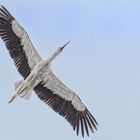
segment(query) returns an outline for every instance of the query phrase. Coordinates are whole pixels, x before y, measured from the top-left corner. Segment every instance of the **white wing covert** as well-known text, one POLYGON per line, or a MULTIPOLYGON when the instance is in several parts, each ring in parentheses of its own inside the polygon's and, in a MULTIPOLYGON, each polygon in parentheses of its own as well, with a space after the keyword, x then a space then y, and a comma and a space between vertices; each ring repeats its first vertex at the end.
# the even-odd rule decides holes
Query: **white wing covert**
POLYGON ((25 30, 21 27, 14 17, 10 14, 6 8, 1 5, 0 8, 0 36, 5 43, 7 50, 8 48, 9 53, 15 64, 19 72, 24 78, 24 79, 28 76, 35 66, 36 64, 42 60, 41 58, 35 49, 28 35, 25 30))
POLYGON ((81 100, 76 93, 75 93, 61 82, 53 73, 51 70, 50 72, 45 75, 47 76, 44 76, 44 80, 38 85, 34 88, 35 91, 39 98, 51 107, 54 111, 58 113, 62 116, 72 125, 73 129, 77 131, 77 136, 79 133, 79 129, 81 129, 82 136, 84 137, 84 133, 86 130, 86 132, 89 137, 89 128, 93 133, 95 128, 96 131, 97 129, 97 127, 96 127, 98 124, 94 117, 92 115, 88 110, 86 106, 83 104, 81 100))
MULTIPOLYGON (((88 110, 86 106, 85 106, 77 95, 71 90, 67 87, 50 71, 44 78, 42 82, 37 85, 34 89, 34 90, 39 98, 51 107, 54 111, 58 113, 62 116, 72 125, 73 129, 77 131, 77 136, 79 133, 80 128, 81 130, 82 136, 84 136, 85 130, 88 137, 89 135, 89 128, 93 133, 95 128, 96 131, 98 123, 92 115, 88 110)), ((0 36, 5 43, 7 49, 8 49, 9 53, 15 64, 19 72, 23 77, 25 80, 34 68, 42 59, 37 52, 34 47, 27 33, 19 24, 15 19, 8 11, 6 8, 1 5, 0 8, 0 36)))

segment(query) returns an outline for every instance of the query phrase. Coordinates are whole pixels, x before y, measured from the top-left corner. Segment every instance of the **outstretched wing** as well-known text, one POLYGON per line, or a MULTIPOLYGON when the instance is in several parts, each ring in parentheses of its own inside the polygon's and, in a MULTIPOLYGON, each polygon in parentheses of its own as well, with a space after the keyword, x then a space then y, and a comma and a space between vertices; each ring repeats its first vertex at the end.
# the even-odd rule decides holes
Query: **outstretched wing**
POLYGON ((38 62, 41 61, 41 58, 33 46, 32 42, 31 42, 29 37, 27 33, 19 24, 15 19, 8 11, 6 8, 1 5, 0 8, 0 36, 5 43, 6 46, 8 50, 10 55, 14 62, 20 74, 25 78, 28 76, 38 62))
MULTIPOLYGON (((41 83, 37 85, 34 89, 39 98, 49 105, 53 110, 57 112, 61 115, 72 125, 73 129, 77 131, 77 136, 79 133, 79 129, 81 129, 82 136, 84 136, 84 134, 85 130, 88 136, 89 134, 89 128, 93 133, 95 128, 95 130, 97 130, 96 126, 98 125, 95 119, 85 106, 77 95, 63 84, 62 82, 58 80, 56 76, 51 72, 46 76, 50 76, 50 78, 48 78, 41 83)), ((15 19, 7 10, 5 7, 1 6, 0 9, 0 36, 5 43, 10 55, 14 62, 19 72, 24 78, 24 79, 28 76, 35 66, 38 63, 42 60, 41 58, 33 46, 32 42, 31 42, 27 33, 26 32, 19 24, 15 19)))
POLYGON ((50 71, 51 72, 47 73, 43 81, 34 88, 34 90, 40 99, 50 106, 54 111, 58 113, 62 116, 72 125, 73 129, 77 131, 77 136, 79 133, 80 128, 81 130, 82 136, 84 137, 85 130, 88 136, 89 136, 89 128, 94 134, 94 129, 97 130, 97 127, 96 127, 98 124, 94 117, 92 115, 88 110, 86 106, 85 106, 77 95, 71 90, 67 87, 50 71))

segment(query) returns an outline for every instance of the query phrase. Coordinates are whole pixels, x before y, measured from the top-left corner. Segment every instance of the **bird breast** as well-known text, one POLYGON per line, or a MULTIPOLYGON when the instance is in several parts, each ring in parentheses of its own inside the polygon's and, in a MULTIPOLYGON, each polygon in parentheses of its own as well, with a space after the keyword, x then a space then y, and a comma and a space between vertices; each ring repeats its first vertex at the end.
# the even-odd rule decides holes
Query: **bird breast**
POLYGON ((25 81, 29 83, 30 87, 34 88, 36 86, 42 81, 43 81, 43 80, 46 74, 47 76, 49 73, 50 69, 49 66, 50 68, 49 63, 47 67, 47 65, 44 65, 43 61, 42 61, 38 63, 33 70, 25 80, 25 81))

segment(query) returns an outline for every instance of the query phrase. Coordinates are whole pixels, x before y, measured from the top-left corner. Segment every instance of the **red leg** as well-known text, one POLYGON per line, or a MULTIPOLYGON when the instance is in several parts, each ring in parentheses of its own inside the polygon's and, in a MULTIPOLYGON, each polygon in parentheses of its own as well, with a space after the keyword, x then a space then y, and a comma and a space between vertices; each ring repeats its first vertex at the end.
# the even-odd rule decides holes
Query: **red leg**
POLYGON ((14 102, 12 101, 18 96, 13 95, 15 96, 12 96, 12 97, 8 103, 14 102))

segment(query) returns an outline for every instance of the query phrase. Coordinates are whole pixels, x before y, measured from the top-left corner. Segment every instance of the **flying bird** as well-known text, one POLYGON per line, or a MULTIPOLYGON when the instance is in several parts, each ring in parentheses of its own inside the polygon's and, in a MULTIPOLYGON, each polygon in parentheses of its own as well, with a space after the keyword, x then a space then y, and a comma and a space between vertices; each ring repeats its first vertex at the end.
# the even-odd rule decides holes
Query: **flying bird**
POLYGON ((78 96, 75 92, 70 89, 58 79, 52 71, 51 67, 51 63, 63 50, 69 42, 64 45, 60 47, 47 59, 43 60, 34 47, 27 33, 24 29, 17 21, 8 11, 5 7, 1 5, 0 8, 0 36, 5 43, 6 47, 8 50, 11 57, 12 58, 17 69, 23 78, 22 80, 15 82, 15 95, 10 99, 9 103, 13 101, 17 96, 24 99, 30 99, 33 90, 39 98, 44 102, 50 106, 54 111, 58 113, 66 119, 71 125, 78 135, 80 130, 83 137, 85 133, 89 136, 89 129, 93 134, 97 127, 98 123, 78 96))

